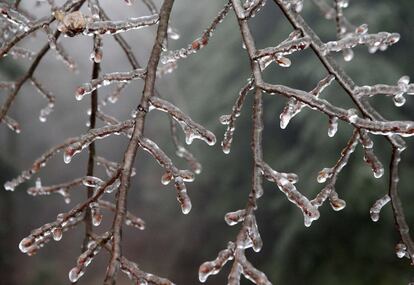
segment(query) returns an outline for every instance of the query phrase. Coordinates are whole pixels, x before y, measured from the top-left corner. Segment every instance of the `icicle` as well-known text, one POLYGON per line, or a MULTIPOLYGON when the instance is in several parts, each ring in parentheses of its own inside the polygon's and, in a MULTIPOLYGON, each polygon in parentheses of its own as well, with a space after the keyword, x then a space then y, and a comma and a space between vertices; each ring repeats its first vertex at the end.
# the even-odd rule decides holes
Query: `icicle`
POLYGON ((100 35, 96 35, 94 38, 94 47, 92 52, 90 56, 90 60, 96 63, 100 63, 102 61, 103 55, 103 50, 102 45, 103 47, 103 41, 101 36, 100 35))
POLYGON ((98 226, 101 224, 103 217, 103 216, 100 211, 100 207, 98 202, 92 202, 94 203, 90 203, 89 206, 91 211, 92 223, 94 226, 98 226))
POLYGON ((296 107, 298 103, 298 101, 294 98, 290 98, 286 106, 280 115, 280 127, 281 129, 285 129, 289 123, 292 117, 293 118, 298 112, 296 107))
POLYGON ((375 178, 379 178, 383 176, 384 172, 384 168, 382 164, 374 153, 373 150, 373 142, 365 130, 360 130, 360 141, 364 149, 364 154, 365 152, 364 158, 365 162, 367 162, 370 166, 373 172, 375 178))
POLYGON ((259 252, 262 248, 263 244, 258 228, 255 216, 253 214, 249 214, 245 216, 245 221, 244 225, 246 226, 247 230, 247 234, 250 239, 252 243, 252 247, 255 252, 259 252))
POLYGON ((88 0, 88 7, 91 13, 93 21, 94 20, 99 20, 100 18, 100 8, 98 3, 97 0, 88 0))
POLYGON ((191 210, 192 206, 191 201, 187 193, 186 187, 181 177, 176 177, 175 180, 175 184, 174 184, 177 191, 177 200, 179 203, 181 207, 183 214, 188 214, 191 210))
POLYGON ((379 215, 381 210, 391 199, 389 195, 386 195, 376 201, 371 208, 370 211, 371 220, 375 222, 377 222, 379 219, 379 215))
POLYGON ((335 136, 336 133, 338 129, 338 117, 329 117, 329 121, 328 136, 331 137, 335 136))
POLYGON ((343 200, 339 198, 338 197, 338 193, 333 190, 332 190, 329 196, 330 204, 333 210, 338 211, 339 211, 345 208, 346 206, 346 202, 343 200))

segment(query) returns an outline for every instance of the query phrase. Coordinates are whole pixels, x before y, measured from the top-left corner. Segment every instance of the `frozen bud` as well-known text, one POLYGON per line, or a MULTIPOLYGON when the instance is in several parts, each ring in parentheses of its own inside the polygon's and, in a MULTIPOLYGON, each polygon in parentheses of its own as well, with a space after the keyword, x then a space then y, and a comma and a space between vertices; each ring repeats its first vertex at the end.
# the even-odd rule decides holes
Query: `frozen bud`
POLYGON ((289 67, 291 66, 291 62, 290 59, 289 59, 285 57, 279 56, 281 57, 275 57, 275 59, 274 59, 277 64, 282 67, 289 67))
POLYGON ((405 244, 403 243, 398 243, 395 248, 395 251, 398 258, 404 258, 402 257, 406 256, 407 252, 407 248, 405 244))
POLYGON ((330 168, 326 168, 322 169, 319 173, 317 177, 317 182, 320 183, 325 183, 327 179, 331 177, 332 175, 332 169, 330 168))
POLYGON ((71 147, 67 147, 64 151, 64 161, 66 164, 70 163, 72 158, 76 153, 75 149, 74 149, 71 147))
POLYGON ((228 125, 230 123, 231 117, 230 115, 224 115, 220 116, 219 120, 222 125, 228 125))
POLYGON ((103 217, 103 215, 97 211, 92 215, 92 224, 95 226, 99 226, 101 224, 103 217))
POLYGON ((53 239, 56 241, 60 241, 62 237, 62 229, 59 225, 58 227, 55 227, 52 231, 53 239))
MULTIPOLYGON (((402 76, 398 81, 398 86, 403 89, 407 88, 407 84, 408 85, 410 80, 409 76, 402 76)), ((406 90, 403 91, 406 92, 406 90)))
POLYGON ((29 237, 25 237, 27 238, 22 239, 20 243, 19 244, 19 248, 22 253, 27 253, 30 248, 30 246, 32 246, 34 241, 33 238, 29 237))
POLYGON ((246 214, 246 210, 242 209, 234 212, 230 212, 226 214, 224 218, 227 224, 231 226, 235 225, 238 223, 242 222, 244 219, 246 214))
POLYGON ((68 275, 70 282, 74 283, 78 281, 81 276, 83 275, 83 271, 82 271, 77 267, 73 267, 75 268, 71 269, 68 275))
POLYGON ((346 202, 343 200, 339 198, 338 199, 338 194, 335 192, 331 192, 329 199, 330 200, 330 204, 333 210, 338 211, 343 210, 346 206, 346 202))
POLYGON ((368 31, 368 26, 367 24, 363 24, 359 26, 355 29, 355 33, 359 34, 363 35, 361 34, 366 34, 368 31))
POLYGON ((215 272, 216 270, 214 262, 205 262, 200 266, 199 271, 199 281, 203 283, 206 282, 207 278, 215 272))
POLYGON ((389 195, 385 195, 385 196, 377 200, 371 208, 370 211, 371 220, 375 222, 377 222, 379 219, 379 215, 382 208, 391 200, 389 195))
POLYGON ((164 185, 168 185, 171 181, 173 178, 173 174, 170 172, 166 172, 166 173, 162 175, 161 179, 161 183, 164 185))
POLYGON ((188 170, 181 170, 179 171, 179 175, 183 180, 185 182, 193 182, 195 178, 194 173, 188 170))
POLYGON ((403 95, 403 93, 399 93, 393 97, 393 101, 395 106, 398 107, 400 107, 404 105, 406 101, 406 99, 403 95))

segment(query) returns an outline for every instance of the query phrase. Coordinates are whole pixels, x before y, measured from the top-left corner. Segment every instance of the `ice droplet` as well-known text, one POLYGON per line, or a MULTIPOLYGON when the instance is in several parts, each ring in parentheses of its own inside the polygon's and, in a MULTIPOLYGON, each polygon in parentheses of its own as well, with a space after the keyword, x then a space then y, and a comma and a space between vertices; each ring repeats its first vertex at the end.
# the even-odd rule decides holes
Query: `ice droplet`
POLYGON ((354 56, 354 51, 353 53, 352 49, 344 49, 343 52, 344 60, 348 62, 352 60, 354 56))
POLYGON ((98 213, 94 213, 92 216, 92 224, 95 226, 99 226, 101 224, 103 217, 103 215, 101 213, 97 212, 98 213))
POLYGON ((173 178, 173 176, 171 172, 166 172, 166 173, 162 175, 161 179, 161 183, 164 185, 168 185, 171 181, 173 178))
POLYGON ((8 191, 14 191, 16 186, 14 182, 13 181, 9 181, 5 183, 4 186, 5 190, 8 191))
POLYGON ((406 250, 407 248, 405 244, 403 243, 398 243, 395 248, 395 251, 398 258, 403 258, 406 254, 406 250))
POLYGON ((330 203, 333 210, 335 211, 339 211, 343 210, 346 206, 346 202, 344 200, 337 198, 333 199, 330 199, 330 203))
POLYGON ((53 239, 56 241, 60 241, 62 237, 62 229, 61 227, 57 227, 52 230, 53 239))
POLYGON ((373 173, 375 178, 381 178, 383 176, 384 172, 384 168, 382 167, 378 168, 376 168, 373 173))
POLYGON ((35 184, 35 188, 38 189, 42 188, 42 184, 41 179, 39 176, 36 180, 35 184))
POLYGON ((234 212, 230 212, 226 214, 224 218, 227 224, 231 226, 235 225, 240 222, 244 220, 246 214, 246 210, 242 209, 234 212))
POLYGON ((32 238, 28 237, 24 238, 23 238, 19 244, 19 248, 22 253, 26 253, 31 245, 32 245, 33 241, 32 238))
POLYGON ((403 93, 400 93, 396 95, 393 98, 394 104, 396 107, 400 107, 404 105, 406 101, 406 99, 403 95, 403 93))
POLYGON ((69 147, 67 147, 64 151, 64 156, 63 154, 64 161, 67 165, 68 164, 70 163, 72 158, 75 153, 75 150, 73 148, 69 147))
POLYGON ((82 274, 77 267, 75 267, 71 269, 68 275, 70 282, 74 283, 78 281, 82 274))
POLYGON ((331 168, 326 168, 322 169, 319 173, 317 177, 317 182, 320 183, 325 183, 327 179, 331 177, 332 176, 332 172, 331 168))
POLYGON ((338 118, 336 117, 331 117, 330 116, 329 121, 328 136, 331 137, 335 136, 336 133, 338 129, 338 118))
POLYGON ((356 122, 358 118, 357 111, 356 109, 349 109, 347 112, 347 117, 350 123, 354 123, 356 122))

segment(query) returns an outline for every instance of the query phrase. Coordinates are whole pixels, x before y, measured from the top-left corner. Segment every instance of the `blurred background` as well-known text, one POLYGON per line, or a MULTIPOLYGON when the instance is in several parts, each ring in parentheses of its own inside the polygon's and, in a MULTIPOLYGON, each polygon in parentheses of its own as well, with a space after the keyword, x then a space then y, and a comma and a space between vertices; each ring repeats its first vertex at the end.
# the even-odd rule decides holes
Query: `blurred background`
MULTIPOLYGON (((331 284, 364 285, 407 284, 412 277, 413 270, 407 259, 399 260, 393 250, 399 239, 394 224, 390 204, 384 208, 379 222, 375 223, 370 220, 369 210, 373 203, 387 192, 390 147, 382 137, 373 137, 377 154, 386 168, 386 174, 380 179, 374 178, 359 145, 338 180, 336 190, 348 205, 342 212, 334 212, 327 203, 320 209, 322 217, 309 228, 304 227, 302 213, 272 183, 264 182, 265 194, 259 201, 257 220, 264 244, 261 253, 246 252, 249 259, 256 267, 265 272, 273 284, 331 284)), ((223 220, 224 214, 244 207, 250 190, 251 166, 250 140, 251 126, 251 97, 249 95, 237 123, 231 154, 224 155, 218 142, 213 148, 197 140, 189 148, 203 165, 203 172, 187 187, 194 206, 189 215, 182 215, 172 186, 164 186, 159 182, 163 171, 150 156, 140 150, 135 165, 137 172, 129 193, 128 210, 147 221, 145 231, 124 227, 124 254, 146 271, 165 277, 180 285, 198 284, 198 266, 205 261, 215 259, 218 252, 237 236, 239 226, 228 227, 223 220)), ((0 184, 14 178, 44 152, 69 137, 77 136, 87 131, 89 97, 79 102, 74 97, 75 88, 90 79, 92 38, 88 37, 61 38, 61 42, 78 64, 78 73, 71 73, 49 52, 35 73, 40 82, 57 96, 56 108, 44 124, 38 120, 39 111, 47 103, 30 84, 26 84, 12 107, 10 115, 21 123, 22 133, 17 135, 0 124, 0 184)), ((69 210, 87 196, 84 188, 71 190, 72 204, 66 205, 60 195, 31 197, 25 191, 35 183, 33 179, 12 192, 0 191, 0 284, 26 285, 69 284, 67 274, 76 263, 84 233, 83 225, 65 233, 61 242, 51 241, 32 258, 20 253, 17 245, 31 230, 55 219, 57 214, 69 210)), ((230 113, 238 93, 249 75, 249 64, 241 43, 240 32, 234 15, 231 11, 206 48, 179 62, 176 70, 158 81, 158 89, 164 97, 173 102, 194 119, 214 132, 220 142, 225 128, 217 122, 220 115, 230 113)), ((339 131, 333 139, 327 136, 327 118, 316 112, 306 109, 293 119, 286 130, 279 128, 279 115, 286 102, 283 97, 264 96, 265 109, 264 152, 265 161, 278 171, 297 173, 300 177, 298 189, 312 199, 323 187, 315 181, 321 168, 334 166, 353 129, 339 122, 339 131)), ((401 40, 386 51, 370 55, 365 47, 356 47, 354 60, 347 64, 339 53, 336 58, 358 85, 393 84, 404 74, 414 78, 412 49, 414 45, 414 3, 410 0, 361 0, 351 2, 344 14, 356 25, 367 23, 372 34, 381 31, 400 32, 401 40)), ((176 0, 171 23, 182 34, 179 40, 170 42, 170 50, 185 47, 202 33, 226 1, 176 0)), ((266 70, 266 81, 310 91, 326 73, 310 50, 290 56, 292 67, 285 69, 274 65, 266 70)), ((271 0, 266 5, 250 23, 258 47, 276 46, 293 30, 271 0)), ((85 150, 66 165, 59 154, 39 173, 44 185, 60 183, 85 175, 87 154, 85 150)), ((164 113, 150 112, 145 131, 147 136, 159 144, 181 168, 187 167, 183 160, 175 156, 169 129, 169 119, 164 113)), ((413 143, 407 138, 408 148, 404 151, 401 166, 400 190, 408 222, 414 222, 414 199, 412 177, 414 166, 413 143)), ((143 86, 142 82, 132 82, 116 104, 105 107, 105 112, 122 120, 127 119, 136 107, 143 86)), ((402 108, 396 108, 389 97, 378 96, 370 101, 387 119, 413 120, 414 102, 410 97, 402 108)), ((123 54, 110 36, 104 36, 103 72, 128 71, 130 67, 123 54)), ((305 1, 303 15, 324 41, 335 39, 335 24, 323 18, 311 1, 305 1)), ((145 66, 154 36, 154 28, 124 33, 141 63, 145 66)), ((148 14, 139 0, 132 6, 127 6, 121 1, 102 1, 102 5, 112 19, 119 19, 148 14)), ((121 161, 127 142, 125 137, 114 136, 97 142, 97 153, 113 161, 121 161)), ((103 251, 95 259, 77 284, 101 284, 109 255, 103 251)), ((23 74, 31 62, 7 57, 0 61, 0 80, 14 80, 23 74)), ((322 95, 338 105, 349 109, 352 105, 346 94, 334 83, 322 95)), ((35 37, 23 41, 22 45, 36 51, 46 42, 46 34, 39 32, 35 37)), ((37 7, 34 1, 23 1, 21 6, 39 17, 48 13, 47 4, 37 7)), ((226 284, 229 263, 219 275, 211 276, 206 284, 226 284)), ((95 231, 104 232, 112 223, 112 214, 104 211, 104 221, 95 231)), ((100 99, 112 92, 112 87, 99 89, 100 99)), ((121 274, 119 284, 130 284, 125 275, 121 274)), ((0 103, 7 93, 0 89, 0 103)), ((103 171, 98 168, 97 176, 105 178, 103 171)))

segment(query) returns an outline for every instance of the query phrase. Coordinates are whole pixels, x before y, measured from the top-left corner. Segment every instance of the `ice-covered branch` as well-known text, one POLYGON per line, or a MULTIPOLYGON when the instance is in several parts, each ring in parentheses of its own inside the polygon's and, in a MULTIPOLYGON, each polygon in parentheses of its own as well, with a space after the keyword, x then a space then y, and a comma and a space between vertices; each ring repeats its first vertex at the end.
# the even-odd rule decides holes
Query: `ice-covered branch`
POLYGON ((38 178, 34 187, 31 187, 27 189, 27 193, 30 195, 34 196, 45 195, 49 195, 53 193, 57 193, 63 196, 65 203, 69 204, 70 202, 70 197, 69 190, 72 188, 79 187, 77 186, 83 185, 85 177, 81 177, 83 178, 79 178, 63 183, 50 186, 42 186, 40 178, 38 178))
MULTIPOLYGON (((287 104, 280 115, 280 128, 285 129, 292 118, 298 114, 306 105, 304 104, 300 101, 295 98, 290 98, 287 104)), ((319 81, 317 85, 310 93, 316 97, 318 97, 322 93, 325 88, 329 86, 334 79, 335 78, 331 75, 327 75, 327 76, 320 81, 319 81)), ((332 130, 331 133, 335 133, 332 130)), ((332 117, 335 118, 337 117, 332 117)), ((334 120, 333 118, 332 121, 334 120)))
POLYGON ((133 80, 137 79, 141 79, 145 78, 146 71, 142 69, 136 69, 129 72, 117 72, 105 74, 96 79, 91 80, 89 83, 84 84, 77 89, 75 95, 77 100, 82 100, 85 95, 89 94, 102 86, 106 86, 115 83, 126 83, 133 80))
POLYGON ((208 28, 204 31, 200 37, 196 39, 190 44, 186 48, 182 48, 178 50, 173 51, 169 51, 161 56, 161 63, 165 64, 175 62, 181 58, 185 58, 203 48, 207 45, 210 39, 213 35, 217 27, 225 18, 232 7, 231 2, 229 1, 214 19, 208 28))
POLYGON ((186 143, 191 144, 194 139, 199 139, 204 141, 209 145, 214 145, 216 142, 216 138, 214 134, 199 124, 193 121, 191 118, 170 102, 154 96, 150 98, 149 103, 150 103, 149 110, 154 109, 167 113, 175 119, 179 123, 183 130, 185 134, 186 138, 186 143))
POLYGON ((70 163, 73 156, 80 152, 90 144, 98 139, 102 139, 108 136, 113 134, 117 135, 134 127, 134 120, 127 120, 116 125, 106 126, 99 128, 89 130, 87 133, 75 139, 74 139, 72 143, 65 147, 64 154, 64 159, 65 163, 70 163))
POLYGON ((55 11, 56 17, 59 21, 58 30, 63 33, 71 37, 80 34, 88 35, 91 36, 97 34, 101 35, 106 34, 114 34, 128 31, 142 28, 157 24, 159 20, 159 15, 157 14, 135 18, 131 18, 124 21, 105 21, 95 20, 89 21, 82 12, 78 11, 67 13, 63 11, 55 11))
POLYGON ((230 152, 231 146, 233 140, 233 136, 235 129, 235 124, 236 120, 240 115, 243 105, 245 98, 249 91, 253 89, 254 85, 254 81, 250 76, 247 83, 240 91, 236 101, 232 109, 232 113, 229 115, 222 115, 220 118, 220 123, 227 126, 223 139, 221 143, 222 149, 225 154, 227 154, 230 152))
POLYGON ((32 231, 30 235, 22 240, 19 245, 19 249, 24 253, 31 255, 35 254, 39 248, 49 241, 52 236, 55 241, 61 240, 63 231, 68 229, 75 225, 84 219, 82 214, 89 205, 97 200, 103 194, 107 187, 111 186, 115 182, 119 175, 119 170, 111 178, 97 189, 92 197, 91 197, 84 202, 76 206, 69 211, 58 215, 56 221, 46 224, 39 228, 32 231))
POLYGON ((338 175, 347 164, 351 155, 354 151, 358 143, 358 139, 360 138, 359 131, 355 129, 346 146, 341 152, 340 157, 336 163, 332 168, 325 168, 320 171, 317 177, 317 183, 326 183, 325 187, 323 188, 311 202, 317 208, 321 206, 326 200, 326 199, 330 198, 331 204, 334 210, 338 211, 343 209, 346 205, 344 201, 342 202, 339 201, 338 196, 335 190, 335 184, 337 180, 338 175))

